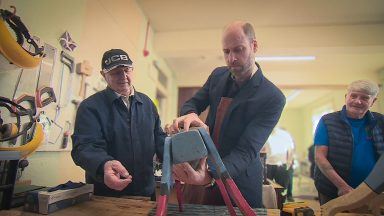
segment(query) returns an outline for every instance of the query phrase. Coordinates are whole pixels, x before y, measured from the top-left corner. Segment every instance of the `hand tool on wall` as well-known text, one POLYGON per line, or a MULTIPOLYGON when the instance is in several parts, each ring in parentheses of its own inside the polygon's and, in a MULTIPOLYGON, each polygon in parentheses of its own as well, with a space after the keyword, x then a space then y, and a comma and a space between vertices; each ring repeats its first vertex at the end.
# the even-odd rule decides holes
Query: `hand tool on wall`
POLYGON ((81 75, 81 82, 80 89, 78 95, 84 99, 85 99, 86 94, 86 90, 85 77, 87 76, 91 76, 93 71, 93 67, 90 65, 89 61, 85 60, 82 62, 77 64, 76 67, 76 73, 80 75, 81 75))
POLYGON ((41 62, 38 74, 38 78, 36 88, 36 92, 35 96, 36 102, 36 106, 40 108, 44 107, 53 102, 56 102, 56 97, 54 91, 52 87, 52 80, 56 58, 56 52, 57 54, 56 48, 51 45, 44 43, 44 57, 41 62))
POLYGON ((70 133, 71 123, 68 121, 66 121, 67 126, 68 124, 67 130, 63 133, 63 137, 62 146, 61 146, 64 150, 67 147, 69 139, 70 133))
POLYGON ((72 82, 74 73, 75 65, 74 58, 68 54, 63 51, 61 51, 60 60, 62 62, 61 73, 60 85, 59 88, 55 116, 52 122, 59 130, 59 131, 55 130, 51 130, 50 138, 51 137, 55 137, 54 139, 50 139, 49 138, 48 143, 52 144, 56 144, 64 130, 62 126, 58 123, 58 119, 60 115, 63 108, 64 108, 70 103, 72 95, 72 82), (63 93, 66 89, 67 93, 63 93), (69 72, 66 74, 67 70, 69 72))
MULTIPOLYGON (((37 112, 35 100, 35 97, 32 96, 27 94, 24 94, 19 97, 13 100, 16 103, 20 105, 22 105, 34 116, 35 116, 37 112), (26 105, 27 103, 27 107, 26 105)), ((21 112, 20 114, 21 116, 28 115, 28 113, 26 112, 21 112)), ((14 106, 11 107, 15 110, 18 109, 14 106)))
POLYGON ((61 79, 59 88, 59 92, 57 102, 56 112, 54 120, 55 123, 60 115, 61 109, 65 108, 69 103, 70 103, 72 95, 72 83, 75 67, 75 63, 74 58, 65 52, 61 50, 61 57, 60 59, 62 63, 61 74, 61 79), (66 80, 64 79, 65 75, 65 67, 69 68, 69 72, 68 79, 66 80), (63 94, 64 89, 65 91, 66 89, 67 93, 68 94, 63 94), (66 85, 65 89, 64 85, 66 85))
POLYGON ((160 195, 157 201, 157 208, 156 215, 166 215, 167 209, 167 202, 173 182, 171 172, 172 164, 187 162, 191 162, 207 156, 212 162, 215 169, 212 169, 212 174, 219 188, 231 216, 237 215, 232 204, 229 195, 239 208, 243 215, 257 215, 255 213, 244 198, 226 169, 211 138, 204 128, 199 128, 195 129, 191 129, 186 132, 182 132, 166 138, 164 147, 162 176, 160 188, 160 195))
POLYGON ((42 124, 44 133, 46 139, 45 142, 51 144, 56 144, 63 130, 63 128, 58 124, 54 121, 53 121, 46 115, 44 111, 40 111, 36 118, 38 123, 42 124), (54 137, 54 141, 50 141, 53 140, 50 138, 54 137))

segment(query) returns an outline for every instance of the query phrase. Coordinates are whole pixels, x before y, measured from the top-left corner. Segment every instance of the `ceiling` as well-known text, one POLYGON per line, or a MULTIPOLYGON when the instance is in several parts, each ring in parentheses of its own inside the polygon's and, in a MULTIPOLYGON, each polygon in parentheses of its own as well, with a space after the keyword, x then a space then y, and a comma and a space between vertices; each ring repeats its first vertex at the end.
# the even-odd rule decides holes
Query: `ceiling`
POLYGON ((289 100, 288 107, 301 107, 334 91, 343 91, 349 82, 359 79, 370 79, 378 81, 380 71, 384 72, 384 0, 337 0, 311 1, 305 0, 283 1, 272 0, 268 1, 254 0, 195 0, 191 1, 169 0, 136 0, 149 21, 154 32, 154 47, 159 55, 164 58, 171 69, 175 72, 179 87, 196 86, 201 86, 214 68, 225 64, 221 51, 221 33, 224 26, 235 20, 245 20, 250 22, 254 25, 259 46, 257 56, 316 56, 314 61, 259 61, 265 75, 283 90, 289 100))

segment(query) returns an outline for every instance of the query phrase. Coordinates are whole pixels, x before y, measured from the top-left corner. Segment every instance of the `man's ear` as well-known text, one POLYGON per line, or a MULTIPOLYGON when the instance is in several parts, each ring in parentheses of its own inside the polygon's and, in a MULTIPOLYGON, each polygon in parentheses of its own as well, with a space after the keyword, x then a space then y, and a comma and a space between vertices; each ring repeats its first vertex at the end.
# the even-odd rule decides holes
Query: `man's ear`
POLYGON ((255 54, 256 53, 258 49, 258 44, 256 39, 253 39, 252 44, 255 54))
POLYGON ((370 107, 372 107, 376 100, 377 100, 377 96, 376 99, 375 97, 370 107))

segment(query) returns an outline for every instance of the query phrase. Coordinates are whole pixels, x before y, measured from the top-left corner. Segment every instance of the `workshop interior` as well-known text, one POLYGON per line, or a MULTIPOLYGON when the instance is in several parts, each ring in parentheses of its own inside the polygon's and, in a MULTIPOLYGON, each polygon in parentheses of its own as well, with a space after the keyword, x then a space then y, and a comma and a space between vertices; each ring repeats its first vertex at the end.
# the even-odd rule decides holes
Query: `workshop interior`
MULTIPOLYGON (((92 198, 93 186, 85 183, 85 172, 73 162, 71 155, 73 131, 77 109, 83 100, 106 88, 107 84, 100 74, 101 68, 100 61, 105 51, 114 48, 126 50, 134 63, 135 75, 135 88, 149 96, 156 106, 163 127, 179 115, 182 104, 196 93, 215 67, 226 65, 222 55, 221 34, 225 25, 234 20, 248 20, 254 25, 258 42, 256 61, 261 65, 264 75, 283 91, 287 102, 277 125, 290 132, 295 144, 294 154, 293 201, 284 203, 285 195, 281 187, 264 176, 263 199, 265 210, 253 211, 246 202, 230 177, 208 134, 200 129, 178 134, 183 142, 197 143, 202 149, 197 155, 187 155, 197 150, 187 146, 179 147, 184 154, 178 163, 191 161, 210 156, 221 171, 215 178, 229 194, 232 200, 219 211, 228 211, 230 215, 356 215, 352 211, 368 205, 366 215, 384 215, 384 180, 380 174, 383 169, 384 159, 382 155, 369 177, 347 198, 339 197, 321 208, 317 199, 317 192, 310 176, 310 163, 308 159, 308 149, 312 144, 317 123, 324 114, 339 110, 345 103, 346 88, 353 80, 364 79, 372 80, 380 86, 378 99, 369 110, 384 113, 384 2, 379 0, 365 1, 277 1, 243 0, 237 1, 221 0, 204 1, 148 0, 0 0, 0 212, 15 209, 47 214, 81 206, 88 202, 105 203, 124 206, 127 210, 126 215, 134 215, 134 206, 151 209, 149 215, 163 215, 167 213, 183 211, 175 190, 179 183, 172 180, 171 167, 176 157, 164 164, 154 159, 154 173, 158 186, 157 202, 141 204, 134 200, 107 200, 101 197, 92 198), (61 191, 66 196, 77 197, 75 205, 66 203, 55 209, 48 205, 36 210, 32 200, 39 196, 49 199, 61 191), (76 185, 77 189, 71 196, 65 190, 66 183, 76 185), (59 186, 54 192, 45 191, 59 186)), ((173 144, 181 141, 168 138, 167 154, 171 154, 173 144)), ((186 204, 184 210, 188 212, 199 208, 186 204)), ((216 214, 208 209, 200 215, 216 214)))

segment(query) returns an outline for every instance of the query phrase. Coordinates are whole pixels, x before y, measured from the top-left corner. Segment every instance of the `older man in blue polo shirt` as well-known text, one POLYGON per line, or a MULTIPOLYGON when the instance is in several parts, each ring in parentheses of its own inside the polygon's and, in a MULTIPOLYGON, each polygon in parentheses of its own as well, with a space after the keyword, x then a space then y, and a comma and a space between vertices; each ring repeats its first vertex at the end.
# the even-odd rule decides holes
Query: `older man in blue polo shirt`
POLYGON ((379 89, 376 83, 366 80, 358 80, 350 84, 345 99, 345 106, 339 111, 324 115, 321 119, 317 127, 314 140, 315 148, 315 159, 316 163, 315 174, 315 184, 318 191, 320 204, 322 205, 332 199, 350 192, 360 184, 369 174, 380 156, 384 152, 383 131, 384 124, 383 115, 378 113, 369 111, 376 100, 379 89))

